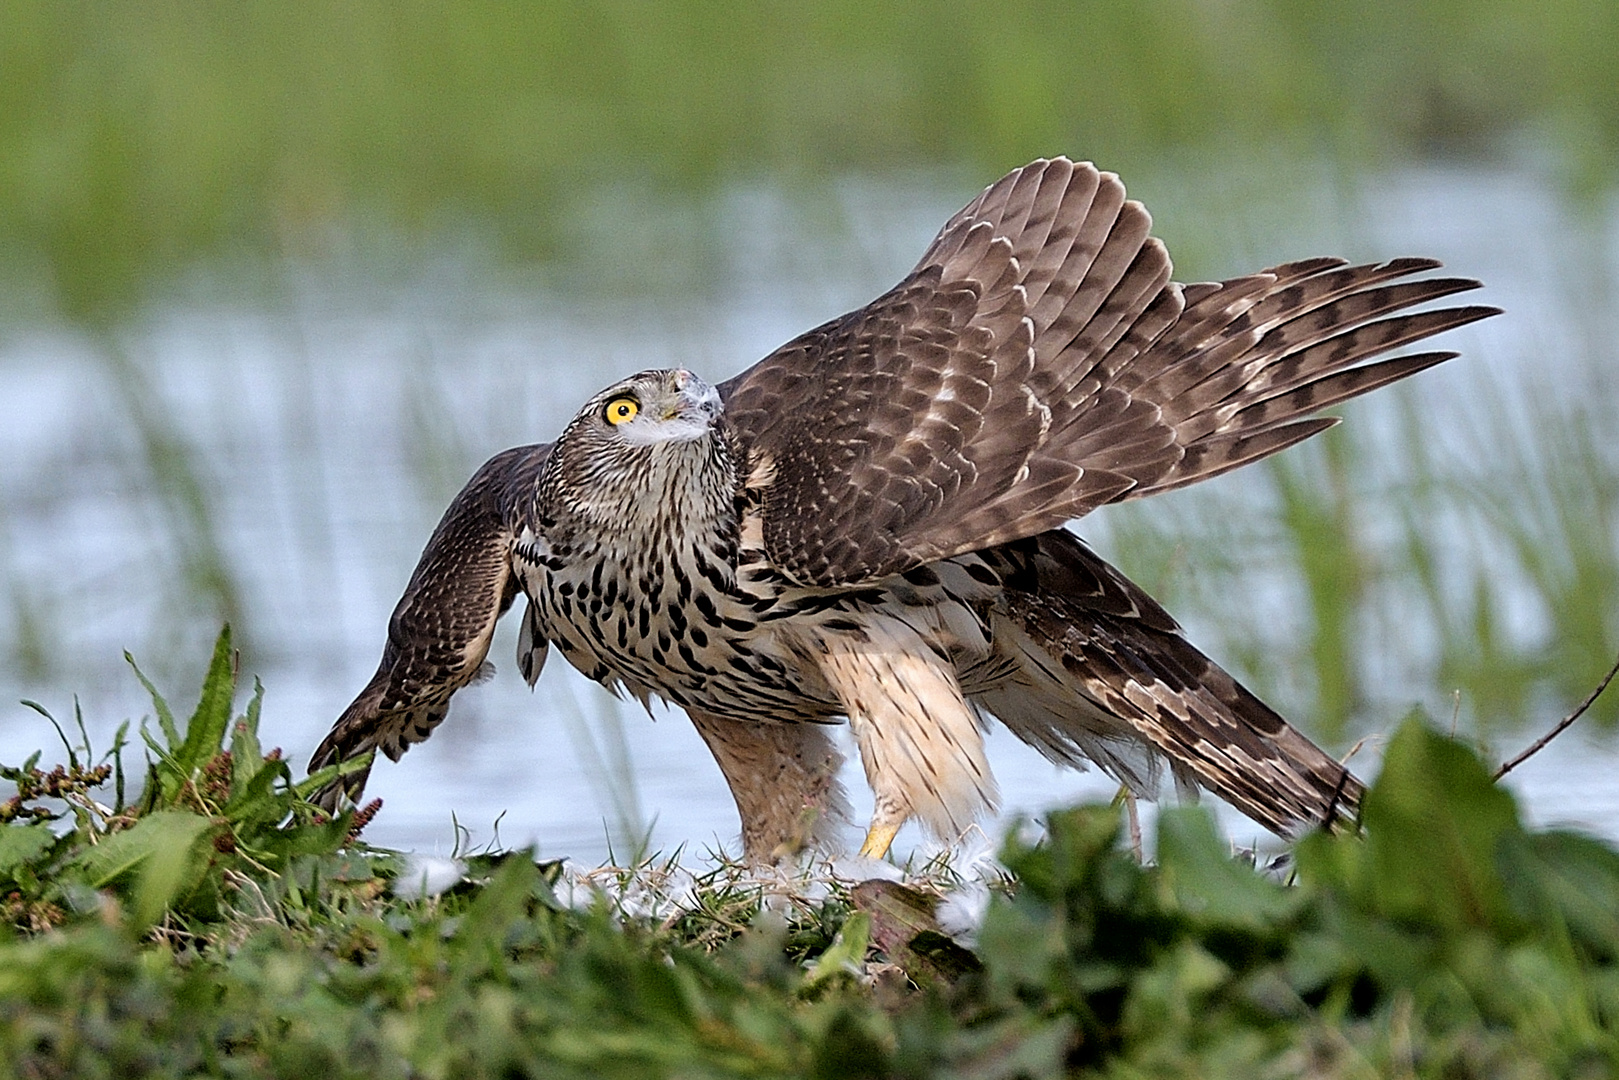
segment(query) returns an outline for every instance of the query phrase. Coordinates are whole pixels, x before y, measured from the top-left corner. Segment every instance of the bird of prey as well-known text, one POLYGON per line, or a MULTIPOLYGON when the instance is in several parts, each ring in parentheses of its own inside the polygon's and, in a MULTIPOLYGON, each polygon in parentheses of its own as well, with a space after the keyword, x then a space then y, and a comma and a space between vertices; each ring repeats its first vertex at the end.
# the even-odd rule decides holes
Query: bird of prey
MULTIPOLYGON (((739 806, 745 858, 760 863, 828 837, 846 810, 827 724, 848 721, 876 806, 861 852, 881 858, 903 822, 916 817, 936 838, 953 839, 998 802, 981 735, 992 717, 1054 761, 1080 767, 1091 761, 1141 795, 1153 795, 1165 764, 1181 789, 1206 788, 1282 835, 1354 816, 1363 785, 1186 640, 1170 615, 1063 526, 1101 506, 1182 487, 1272 454, 1335 424, 1315 412, 1456 356, 1438 351, 1374 360, 1388 351, 1497 312, 1479 305, 1407 310, 1479 286, 1474 280, 1422 275, 1440 264, 1412 257, 1369 266, 1316 257, 1218 283, 1174 284, 1168 253, 1116 175, 1061 158, 1034 162, 997 181, 948 221, 911 273, 872 303, 803 334, 738 376, 713 387, 687 370, 644 371, 614 384, 589 400, 553 443, 508 449, 481 467, 438 524, 392 618, 380 668, 313 755, 312 769, 377 748, 394 760, 441 723, 451 699, 482 668, 497 619, 524 593, 518 665, 532 685, 552 644, 583 674, 622 693, 681 705, 711 748, 739 806)), ((345 794, 356 799, 365 773, 349 776, 345 794)))

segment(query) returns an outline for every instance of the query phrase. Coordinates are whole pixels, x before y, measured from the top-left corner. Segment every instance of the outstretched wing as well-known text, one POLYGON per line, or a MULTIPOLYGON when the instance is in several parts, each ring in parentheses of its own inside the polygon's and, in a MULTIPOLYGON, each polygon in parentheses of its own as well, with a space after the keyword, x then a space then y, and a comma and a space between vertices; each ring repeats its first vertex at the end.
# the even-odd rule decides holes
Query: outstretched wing
POLYGON ((1147 318, 1085 367, 1077 368, 1049 393, 1071 406, 1050 437, 1083 462, 1113 468, 1130 476, 1134 484, 1115 498, 1120 501, 1184 486, 1265 457, 1338 423, 1313 413, 1453 358, 1457 352, 1428 352, 1367 363, 1373 356, 1500 312, 1497 308, 1474 305, 1395 315, 1413 306, 1479 287, 1480 282, 1457 278, 1404 279, 1442 265, 1434 259, 1405 258, 1354 267, 1335 257, 1287 263, 1245 278, 1179 287, 1184 308, 1165 330, 1147 318))
MULTIPOLYGON (((546 444, 508 449, 483 465, 449 506, 432 535, 389 622, 387 642, 376 674, 334 725, 311 758, 310 771, 377 749, 396 761, 410 745, 425 740, 445 717, 452 694, 476 679, 486 657, 497 620, 510 606, 519 588, 511 569, 511 551, 519 505, 517 492, 531 489, 551 447, 546 444)), ((365 784, 366 771, 346 776, 341 789, 356 801, 365 784)), ((330 807, 337 803, 338 786, 323 791, 321 801, 330 807)))
POLYGON ((1478 286, 1461 278, 1385 284, 1436 264, 1422 259, 1346 269, 1339 260, 1313 260, 1217 285, 1177 285, 1163 244, 1149 236, 1150 217, 1113 174, 1060 159, 1035 162, 999 180, 947 223, 912 273, 872 304, 810 331, 720 387, 729 428, 744 453, 769 557, 787 576, 804 583, 836 585, 879 577, 932 560, 1044 532, 1109 501, 1189 483, 1288 446, 1334 422, 1304 418, 1314 410, 1439 362, 1445 353, 1356 366, 1377 353, 1494 312, 1481 306, 1381 319, 1414 304, 1478 286))
POLYGON ((1054 760, 1075 765, 1094 760, 1144 795, 1154 793, 1156 764, 1166 761, 1181 786, 1209 789, 1267 828, 1284 835, 1354 817, 1364 790, 1359 780, 1186 640, 1173 620, 1146 593, 1066 531, 1057 530, 983 554, 1005 580, 1006 616, 1013 631, 1000 645, 1014 653, 1018 669, 1012 678, 977 699, 1020 737, 1054 760))

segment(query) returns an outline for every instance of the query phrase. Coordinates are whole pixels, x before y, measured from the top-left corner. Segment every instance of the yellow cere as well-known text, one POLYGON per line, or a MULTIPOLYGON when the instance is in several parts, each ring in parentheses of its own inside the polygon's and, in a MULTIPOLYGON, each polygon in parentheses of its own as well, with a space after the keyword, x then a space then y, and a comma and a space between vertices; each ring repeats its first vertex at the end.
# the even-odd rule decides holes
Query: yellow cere
POLYGON ((628 397, 621 397, 613 400, 607 405, 605 415, 608 422, 615 425, 621 424, 632 420, 639 412, 639 404, 635 399, 628 397))

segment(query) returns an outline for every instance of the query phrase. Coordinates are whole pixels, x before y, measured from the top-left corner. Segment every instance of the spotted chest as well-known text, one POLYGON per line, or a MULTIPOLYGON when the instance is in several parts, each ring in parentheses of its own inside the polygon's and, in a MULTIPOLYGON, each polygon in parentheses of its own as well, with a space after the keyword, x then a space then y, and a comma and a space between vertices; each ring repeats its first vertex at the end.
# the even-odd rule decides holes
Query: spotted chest
POLYGON ((965 686, 982 678, 990 651, 987 607, 997 590, 973 555, 870 584, 844 587, 806 587, 785 577, 765 553, 760 493, 769 477, 756 466, 747 484, 739 484, 730 445, 719 437, 656 449, 635 459, 635 467, 582 484, 568 482, 557 456, 511 546, 513 568, 531 603, 525 635, 536 645, 554 643, 572 665, 592 679, 646 701, 654 696, 718 715, 765 722, 834 721, 846 711, 821 669, 829 639, 861 637, 875 616, 896 616, 912 626, 938 658, 955 666, 965 686))
POLYGON ((764 722, 832 721, 844 710, 820 672, 817 644, 829 635, 857 635, 874 614, 898 616, 911 625, 955 671, 969 694, 1002 678, 991 647, 989 614, 999 590, 972 556, 932 565, 861 589, 819 590, 788 586, 744 549, 740 565, 729 537, 691 538, 631 548, 594 543, 578 545, 525 532, 513 546, 514 563, 536 620, 536 640, 549 640, 587 677, 646 700, 654 696, 721 715, 764 722))
POLYGON ((557 646, 572 665, 595 681, 621 687, 644 701, 655 695, 684 706, 760 721, 830 720, 839 710, 832 693, 795 654, 789 635, 778 634, 784 619, 803 613, 804 606, 777 590, 739 587, 735 541, 723 529, 695 536, 664 529, 637 545, 572 541, 564 535, 524 533, 513 546, 513 563, 532 604, 537 632, 557 646))

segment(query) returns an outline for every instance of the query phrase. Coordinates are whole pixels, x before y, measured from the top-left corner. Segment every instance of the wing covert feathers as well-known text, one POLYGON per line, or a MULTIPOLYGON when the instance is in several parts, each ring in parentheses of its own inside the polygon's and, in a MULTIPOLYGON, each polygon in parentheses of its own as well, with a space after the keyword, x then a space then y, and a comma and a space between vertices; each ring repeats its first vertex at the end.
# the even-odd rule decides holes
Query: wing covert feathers
MULTIPOLYGON (((387 642, 376 674, 339 718, 311 758, 310 771, 377 749, 396 761, 410 745, 426 739, 445 716, 453 693, 477 679, 484 662, 497 619, 507 610, 519 589, 509 561, 519 491, 531 490, 550 446, 540 445, 505 450, 480 468, 451 504, 436 527, 389 622, 387 642)), ((368 775, 364 771, 345 777, 342 793, 357 801, 368 775)), ((336 785, 321 793, 322 804, 335 809, 341 793, 336 785)))
POLYGON ((731 434, 759 476, 766 552, 783 574, 804 584, 837 585, 878 578, 926 562, 1042 533, 1101 505, 1189 484, 1275 452, 1332 425, 1313 412, 1438 363, 1454 354, 1437 352, 1367 364, 1384 352, 1495 313, 1493 307, 1465 306, 1402 315, 1408 309, 1479 285, 1462 278, 1408 279, 1439 265, 1423 258, 1352 267, 1331 258, 1308 259, 1221 283, 1178 285, 1165 247, 1150 235, 1151 218, 1114 175, 1060 158, 1032 163, 1005 176, 949 220, 906 279, 871 304, 804 334, 720 388, 731 434))

